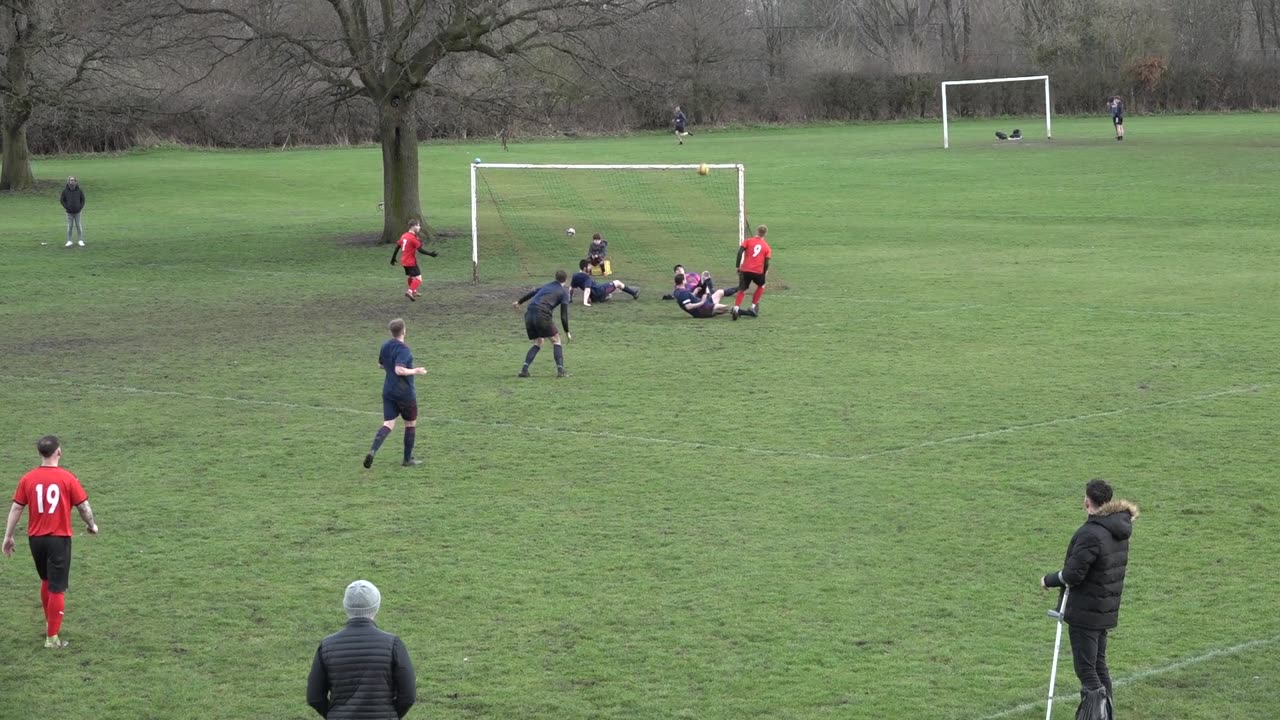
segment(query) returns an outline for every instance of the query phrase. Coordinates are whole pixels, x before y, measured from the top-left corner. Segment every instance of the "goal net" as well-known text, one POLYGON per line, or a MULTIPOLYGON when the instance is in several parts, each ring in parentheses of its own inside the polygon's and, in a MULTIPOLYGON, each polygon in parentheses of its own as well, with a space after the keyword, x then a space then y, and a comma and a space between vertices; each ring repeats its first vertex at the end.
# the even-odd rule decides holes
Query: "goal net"
POLYGON ((737 247, 745 234, 745 173, 742 164, 708 164, 706 176, 699 173, 700 165, 552 165, 473 163, 471 167, 473 281, 549 277, 558 269, 575 272, 596 232, 608 242, 608 254, 614 277, 649 282, 670 276, 673 264, 731 275, 737 247))
POLYGON ((958 86, 1021 82, 1032 83, 1043 83, 1043 89, 1046 139, 1052 139, 1051 124, 1050 78, 1046 75, 1020 77, 948 81, 941 83, 942 116, 944 149, 950 147, 950 138, 948 94, 948 88, 958 86))

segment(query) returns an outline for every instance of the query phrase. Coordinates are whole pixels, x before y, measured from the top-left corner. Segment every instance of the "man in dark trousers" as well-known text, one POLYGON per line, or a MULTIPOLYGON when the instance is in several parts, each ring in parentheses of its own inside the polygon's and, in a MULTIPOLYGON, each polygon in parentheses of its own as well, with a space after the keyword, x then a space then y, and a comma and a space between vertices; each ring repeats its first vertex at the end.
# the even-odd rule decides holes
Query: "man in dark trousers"
POLYGON ((1105 480, 1093 479, 1086 484, 1084 503, 1088 518, 1070 539, 1064 567, 1041 578, 1042 588, 1069 588, 1069 594, 1063 618, 1068 625, 1075 672, 1082 685, 1081 710, 1089 709, 1078 717, 1110 718, 1113 688, 1106 662, 1107 632, 1117 626, 1133 520, 1140 514, 1137 505, 1122 499, 1113 499, 1113 490, 1105 480))
POLYGON ((85 205, 85 196, 76 179, 74 176, 68 178, 67 183, 60 195, 60 202, 66 214, 67 224, 67 239, 65 247, 73 247, 72 239, 73 228, 77 233, 79 247, 84 247, 83 232, 80 215, 85 205))
POLYGON ((358 579, 346 588, 342 605, 349 619, 344 629, 323 639, 316 653, 307 686, 307 703, 328 720, 397 720, 404 717, 416 702, 415 674, 405 646, 397 636, 378 629, 373 622, 380 606, 380 594, 374 584, 358 579))

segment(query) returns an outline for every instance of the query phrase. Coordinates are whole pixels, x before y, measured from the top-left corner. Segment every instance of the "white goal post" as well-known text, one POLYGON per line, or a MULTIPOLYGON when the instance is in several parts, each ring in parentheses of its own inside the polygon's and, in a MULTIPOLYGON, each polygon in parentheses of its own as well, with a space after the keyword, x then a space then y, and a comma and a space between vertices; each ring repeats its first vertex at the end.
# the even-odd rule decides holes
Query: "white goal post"
POLYGON ((621 171, 647 173, 669 171, 699 173, 703 167, 709 172, 713 170, 731 170, 736 172, 737 214, 737 236, 734 240, 734 248, 746 237, 745 190, 745 166, 739 163, 673 164, 536 164, 472 162, 470 166, 472 259, 473 263, 473 282, 479 282, 480 239, 479 235, 478 200, 481 189, 478 184, 478 171, 485 170, 515 171, 528 170, 559 171, 575 173, 599 171, 621 171))
POLYGON ((941 83, 942 112, 944 149, 949 148, 949 127, 947 94, 948 86, 1033 81, 1043 81, 1044 85, 1046 138, 1052 140, 1051 125, 1050 77, 1047 75, 1021 77, 948 81, 941 83))

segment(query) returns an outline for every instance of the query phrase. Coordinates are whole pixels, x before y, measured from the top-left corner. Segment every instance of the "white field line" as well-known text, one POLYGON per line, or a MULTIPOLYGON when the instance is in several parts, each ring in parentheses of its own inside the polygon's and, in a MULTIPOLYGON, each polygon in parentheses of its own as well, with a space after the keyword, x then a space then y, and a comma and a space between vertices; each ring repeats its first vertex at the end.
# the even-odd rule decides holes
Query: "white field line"
MULTIPOLYGON (((489 428, 516 430, 524 432, 585 437, 683 447, 722 450, 769 456, 796 457, 853 462, 860 462, 887 455, 899 454, 1043 427, 1048 427, 1208 400, 1220 397, 1260 391, 1271 384, 1262 384, 1213 392, 1172 400, 1038 422, 961 435, 858 455, 847 455, 728 445, 598 431, 586 431, 528 426, 512 423, 468 420, 444 416, 421 415, 422 420, 489 428)), ((127 394, 138 394, 206 401, 382 417, 378 412, 344 407, 313 405, 227 396, 207 395, 41 378, 0 375, 0 380, 37 384, 49 384, 127 394)))
MULTIPOLYGON (((1280 634, 1274 637, 1253 640, 1228 647, 1218 648, 1165 665, 1141 671, 1114 681, 1114 687, 1121 687, 1140 682, 1150 677, 1177 671, 1190 666, 1222 657, 1233 655, 1280 641, 1280 634)), ((984 717, 980 720, 994 720, 1020 714, 1046 705, 1047 699, 1022 704, 984 717)), ((1072 703, 1072 696, 1054 698, 1062 702, 1072 703)))
POLYGON ((872 299, 841 296, 816 296, 796 295, 785 292, 778 292, 765 296, 772 299, 792 299, 811 302, 842 302, 860 304, 878 304, 898 306, 929 305, 943 305, 938 309, 912 311, 912 314, 927 314, 986 308, 1001 311, 1021 310, 1039 312, 1069 312, 1073 311, 1099 313, 1111 313, 1147 316, 1238 318, 1247 316, 1236 313, 1219 313, 1184 310, 1156 310, 1110 307, 1070 305, 1056 306, 1031 306, 1014 304, 1004 305, 987 305, 976 303, 943 303, 931 301, 913 301, 872 299))
POLYGON ((1262 384, 1243 388, 1236 388, 1144 405, 1116 409, 996 429, 919 443, 899 448, 887 449, 859 456, 856 460, 865 460, 886 455, 908 452, 937 446, 982 439, 989 437, 1026 430, 1119 415, 1201 401, 1226 396, 1260 391, 1271 384, 1262 384))

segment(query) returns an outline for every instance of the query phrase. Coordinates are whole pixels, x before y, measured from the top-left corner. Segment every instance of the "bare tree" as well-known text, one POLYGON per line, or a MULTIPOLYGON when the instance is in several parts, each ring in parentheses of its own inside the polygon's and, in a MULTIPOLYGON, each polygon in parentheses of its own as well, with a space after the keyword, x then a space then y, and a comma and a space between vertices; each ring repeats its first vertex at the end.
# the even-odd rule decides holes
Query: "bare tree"
POLYGON ((433 3, 423 0, 230 0, 174 0, 186 14, 220 17, 227 22, 226 33, 245 42, 264 40, 276 44, 282 61, 310 73, 316 81, 328 85, 336 102, 360 98, 373 103, 379 119, 379 140, 382 148, 384 212, 383 242, 395 242, 411 218, 420 217, 417 97, 440 89, 436 74, 446 71, 455 58, 476 54, 497 60, 514 57, 530 58, 537 49, 552 49, 573 56, 584 47, 583 38, 592 31, 627 20, 670 0, 451 0, 433 3))
POLYGON ((34 185, 26 127, 36 112, 61 108, 83 111, 90 109, 111 113, 133 113, 160 94, 153 81, 163 75, 166 53, 181 48, 189 39, 174 33, 151 0, 0 0, 0 139, 3 143, 3 166, 0 170, 0 190, 24 189, 34 185))

